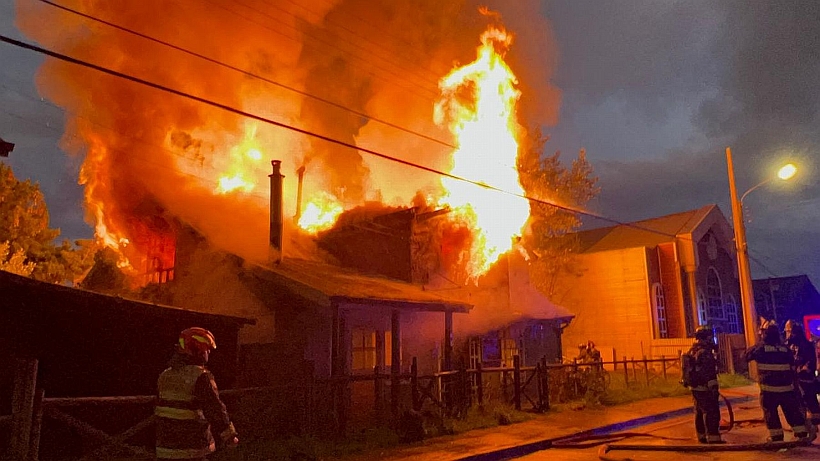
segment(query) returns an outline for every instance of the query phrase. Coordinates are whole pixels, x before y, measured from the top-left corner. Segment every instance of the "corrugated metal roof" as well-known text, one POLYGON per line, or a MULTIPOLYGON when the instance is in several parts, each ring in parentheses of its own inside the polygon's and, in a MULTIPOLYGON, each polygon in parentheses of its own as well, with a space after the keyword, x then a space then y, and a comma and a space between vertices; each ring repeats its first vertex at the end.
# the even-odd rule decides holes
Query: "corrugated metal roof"
POLYGON ((701 208, 654 218, 608 227, 579 232, 580 252, 587 253, 641 247, 651 247, 662 243, 675 241, 676 236, 691 233, 716 205, 708 205, 701 208))
POLYGON ((441 295, 426 291, 422 287, 404 282, 380 277, 363 275, 352 270, 322 262, 301 259, 285 258, 279 264, 258 266, 261 270, 260 275, 288 289, 298 295, 324 306, 329 306, 335 302, 391 305, 402 308, 436 311, 468 312, 472 305, 448 298, 441 295))

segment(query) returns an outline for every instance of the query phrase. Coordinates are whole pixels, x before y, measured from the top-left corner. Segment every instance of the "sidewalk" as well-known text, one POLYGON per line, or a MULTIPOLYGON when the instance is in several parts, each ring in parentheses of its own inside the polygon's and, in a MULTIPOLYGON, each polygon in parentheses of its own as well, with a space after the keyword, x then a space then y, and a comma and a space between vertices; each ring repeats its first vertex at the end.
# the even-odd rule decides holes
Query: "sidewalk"
MULTIPOLYGON (((532 420, 511 425, 471 431, 460 435, 434 438, 418 444, 386 450, 381 452, 373 452, 346 459, 346 461, 366 461, 375 460, 398 461, 490 461, 522 456, 548 447, 549 443, 553 440, 581 434, 603 434, 627 430, 692 413, 692 399, 689 395, 645 400, 617 406, 550 413, 538 416, 532 420)), ((756 399, 759 393, 756 385, 721 390, 722 394, 734 403, 756 399)))

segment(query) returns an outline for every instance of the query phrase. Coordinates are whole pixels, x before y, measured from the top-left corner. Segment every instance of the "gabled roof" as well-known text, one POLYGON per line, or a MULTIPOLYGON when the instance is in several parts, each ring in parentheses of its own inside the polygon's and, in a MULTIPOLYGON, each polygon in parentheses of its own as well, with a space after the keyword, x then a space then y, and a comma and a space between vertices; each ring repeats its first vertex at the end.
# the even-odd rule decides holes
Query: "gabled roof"
POLYGON ((708 205, 701 208, 654 218, 613 226, 582 231, 577 234, 579 239, 581 253, 589 253, 612 250, 642 247, 651 247, 662 243, 675 241, 677 236, 691 234, 710 212, 717 208, 717 205, 708 205))
POLYGON ((258 266, 257 274, 262 278, 284 287, 296 295, 325 307, 338 303, 373 305, 428 311, 448 311, 466 313, 471 309, 472 305, 444 297, 425 290, 421 287, 408 283, 375 276, 366 276, 352 270, 322 262, 290 258, 284 258, 279 264, 258 266))

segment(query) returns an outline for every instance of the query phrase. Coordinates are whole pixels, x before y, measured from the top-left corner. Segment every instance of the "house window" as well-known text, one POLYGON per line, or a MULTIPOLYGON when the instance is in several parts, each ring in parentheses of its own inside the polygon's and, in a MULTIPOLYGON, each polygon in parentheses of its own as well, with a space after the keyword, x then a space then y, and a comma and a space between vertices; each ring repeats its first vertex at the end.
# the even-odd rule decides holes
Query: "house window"
POLYGON ((654 301, 656 314, 657 328, 657 333, 659 338, 669 338, 667 317, 664 294, 662 286, 658 283, 653 284, 654 301))
POLYGON ((519 355, 523 364, 523 357, 519 349, 518 344, 516 340, 512 338, 504 338, 501 340, 502 354, 502 367, 514 367, 514 356, 519 355))
POLYGON ((708 313, 709 317, 713 319, 726 319, 722 298, 722 290, 720 280, 717 271, 714 267, 709 267, 707 274, 706 292, 708 313))
POLYGON ((704 296, 702 291, 698 290, 697 299, 698 323, 698 325, 708 325, 708 318, 706 304, 706 300, 704 296))
POLYGON ((740 330, 739 315, 737 305, 735 299, 732 295, 728 295, 726 306, 727 324, 726 328, 728 333, 736 334, 740 334, 740 330))
MULTIPOLYGON (((371 330, 354 330, 352 333, 352 339, 351 344, 352 358, 351 369, 354 371, 373 371, 377 363, 377 351, 376 332, 371 330)), ((385 366, 390 366, 391 362, 391 332, 385 332, 384 356, 385 366)))

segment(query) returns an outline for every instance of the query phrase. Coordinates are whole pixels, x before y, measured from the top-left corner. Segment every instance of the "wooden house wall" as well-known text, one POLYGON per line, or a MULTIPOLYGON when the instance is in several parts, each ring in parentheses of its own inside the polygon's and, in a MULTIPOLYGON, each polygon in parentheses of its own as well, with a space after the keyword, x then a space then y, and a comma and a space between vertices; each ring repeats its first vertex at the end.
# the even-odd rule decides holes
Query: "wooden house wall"
POLYGON ((583 276, 563 275, 558 282, 561 298, 555 300, 577 316, 563 332, 562 340, 564 355, 570 358, 577 354, 577 345, 593 339, 607 361, 611 358, 611 348, 617 349, 618 354, 641 356, 651 338, 652 326, 646 264, 646 253, 643 247, 579 255, 578 260, 583 276))

